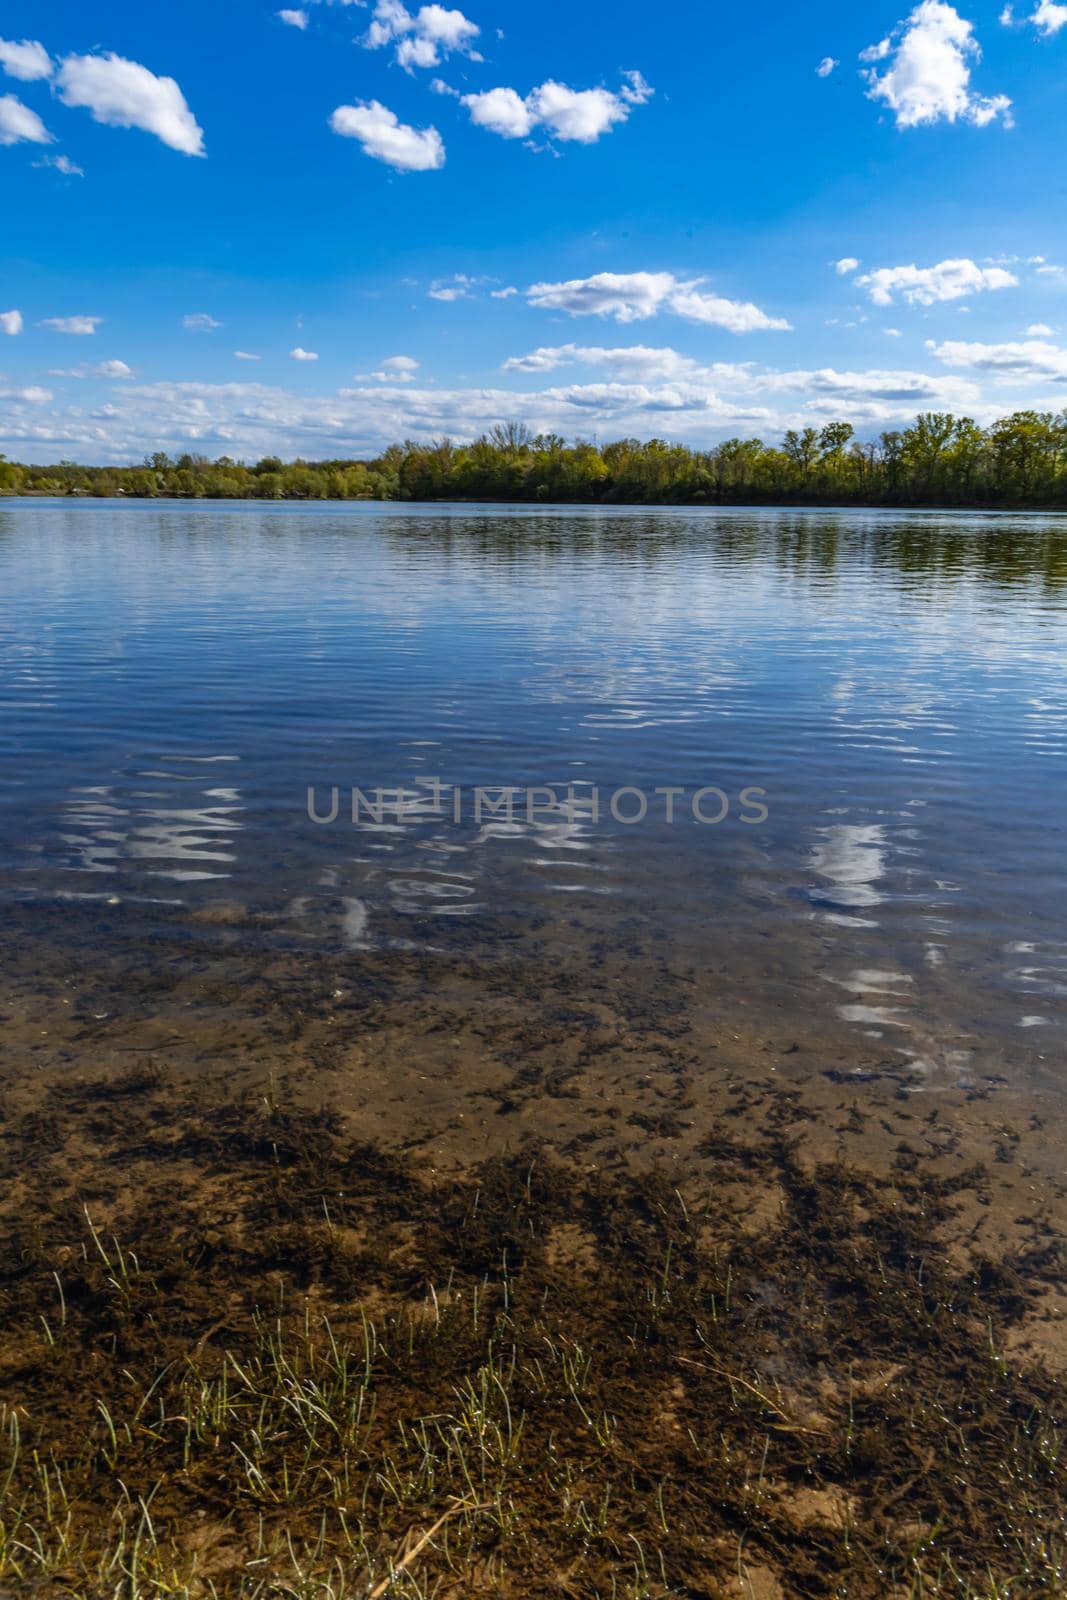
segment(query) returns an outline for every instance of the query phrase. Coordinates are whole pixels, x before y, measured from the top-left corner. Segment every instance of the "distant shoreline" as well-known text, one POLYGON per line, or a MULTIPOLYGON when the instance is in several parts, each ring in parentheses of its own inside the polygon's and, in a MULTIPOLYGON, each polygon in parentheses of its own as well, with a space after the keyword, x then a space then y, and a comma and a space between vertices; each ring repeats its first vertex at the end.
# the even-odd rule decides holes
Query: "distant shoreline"
POLYGON ((192 452, 173 458, 163 451, 151 452, 139 465, 93 466, 66 461, 41 466, 0 460, 0 495, 40 497, 282 501, 381 501, 581 505, 750 506, 878 509, 1067 510, 1067 414, 1027 410, 981 428, 972 418, 924 412, 909 426, 863 442, 848 421, 788 430, 779 444, 735 437, 702 451, 659 439, 568 443, 556 434, 535 434, 518 422, 502 423, 472 443, 394 444, 373 459, 283 460, 266 455, 253 465, 224 456, 213 460, 192 452))

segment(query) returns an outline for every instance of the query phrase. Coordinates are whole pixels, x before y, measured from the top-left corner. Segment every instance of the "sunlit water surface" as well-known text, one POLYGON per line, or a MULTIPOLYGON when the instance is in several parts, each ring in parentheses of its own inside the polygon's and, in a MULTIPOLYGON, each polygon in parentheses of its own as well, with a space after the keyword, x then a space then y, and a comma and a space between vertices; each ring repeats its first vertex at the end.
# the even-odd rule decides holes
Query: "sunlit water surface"
MULTIPOLYGON (((0 501, 0 891, 27 938, 26 906, 42 907, 41 937, 62 938, 56 907, 100 908, 102 940, 116 918, 145 944, 224 901, 266 951, 480 953, 519 949, 535 929, 539 958, 580 965, 592 950, 612 951, 637 982, 650 950, 668 950, 728 1005, 772 1004, 797 1035, 878 1040, 923 1089, 997 1075, 1055 1088, 1067 996, 1064 809, 1067 744, 1067 523, 1047 516, 559 508, 134 504, 0 501), (351 789, 401 791, 405 813, 351 818, 351 789), (692 794, 715 786, 730 803, 721 823, 694 821, 692 794), (475 813, 475 789, 519 789, 511 811, 475 813), (308 788, 325 816, 336 785, 341 813, 330 825, 308 818, 308 788)), ((717 816, 724 802, 705 795, 702 813, 717 816)))

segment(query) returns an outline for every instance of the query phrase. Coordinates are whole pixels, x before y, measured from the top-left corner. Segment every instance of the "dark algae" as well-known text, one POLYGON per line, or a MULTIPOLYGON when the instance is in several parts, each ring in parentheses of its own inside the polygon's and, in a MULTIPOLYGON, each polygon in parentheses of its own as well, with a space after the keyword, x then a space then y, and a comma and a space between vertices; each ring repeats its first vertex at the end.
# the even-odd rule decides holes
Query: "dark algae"
POLYGON ((356 1137, 340 1112, 301 1106, 284 1085, 229 1098, 195 1080, 140 1067, 94 1080, 70 1075, 4 1101, 0 1366, 0 1593, 13 1596, 403 1596, 968 1597, 1064 1595, 1064 1382, 1021 1338, 1063 1270, 1063 1243, 1046 1224, 997 1255, 967 1239, 965 1206, 982 1204, 989 1175, 981 1166, 949 1177, 901 1159, 888 1176, 803 1155, 785 1134, 711 1131, 692 1181, 658 1171, 582 1170, 532 1142, 471 1167, 439 1172, 356 1137))

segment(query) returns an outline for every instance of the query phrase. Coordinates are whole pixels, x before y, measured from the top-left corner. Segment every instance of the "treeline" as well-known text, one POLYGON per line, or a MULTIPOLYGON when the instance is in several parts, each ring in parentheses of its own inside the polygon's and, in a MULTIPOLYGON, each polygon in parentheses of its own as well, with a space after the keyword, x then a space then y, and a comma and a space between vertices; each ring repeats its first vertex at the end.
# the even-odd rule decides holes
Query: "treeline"
POLYGON ((374 460, 283 461, 270 456, 250 465, 224 457, 150 455, 139 467, 90 467, 67 461, 44 467, 0 461, 0 494, 23 494, 285 500, 448 500, 701 505, 730 503, 1067 507, 1067 415, 1022 410, 983 429, 971 419, 938 413, 921 414, 910 428, 883 432, 875 442, 862 442, 847 421, 787 432, 779 445, 756 439, 731 439, 703 451, 658 440, 568 444, 556 434, 534 434, 519 423, 502 424, 473 443, 395 444, 374 460))

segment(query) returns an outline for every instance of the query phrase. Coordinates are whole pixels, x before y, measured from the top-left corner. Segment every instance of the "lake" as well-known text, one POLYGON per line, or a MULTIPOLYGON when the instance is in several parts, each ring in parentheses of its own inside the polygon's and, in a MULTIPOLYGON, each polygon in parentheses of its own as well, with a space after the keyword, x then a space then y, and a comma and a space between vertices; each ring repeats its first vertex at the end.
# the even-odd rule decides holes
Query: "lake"
POLYGON ((377 1126, 481 1148, 503 1117, 570 1148, 583 1136, 599 1151, 618 1106, 641 1107, 633 1143, 704 1131, 696 1080, 736 1086, 772 1072, 922 1098, 1003 1093, 1059 1108, 1067 983, 1064 810, 1067 745, 1067 522, 1052 516, 874 512, 9 501, 0 503, 2 658, 0 840, 7 1044, 40 1067, 61 1067, 85 1052, 179 1051, 226 1073, 269 1058, 307 1075, 318 1071, 377 1126), (593 1121, 579 1136, 574 1100, 593 1121))

